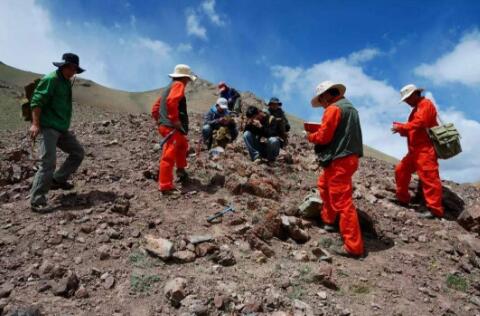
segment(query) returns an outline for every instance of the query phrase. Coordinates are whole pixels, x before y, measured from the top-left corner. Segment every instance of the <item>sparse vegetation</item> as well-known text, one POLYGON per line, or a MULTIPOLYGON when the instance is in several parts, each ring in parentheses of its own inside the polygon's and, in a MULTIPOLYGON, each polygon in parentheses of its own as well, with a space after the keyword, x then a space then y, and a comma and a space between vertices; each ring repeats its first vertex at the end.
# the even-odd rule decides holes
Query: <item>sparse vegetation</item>
POLYGON ((447 286, 452 289, 463 292, 467 292, 466 291, 468 287, 468 283, 467 279, 461 276, 453 274, 449 274, 447 277, 446 282, 447 286))
POLYGON ((153 284, 158 282, 162 279, 157 275, 148 275, 150 276, 132 274, 130 278, 130 287, 133 292, 138 293, 144 293, 148 292, 153 284))

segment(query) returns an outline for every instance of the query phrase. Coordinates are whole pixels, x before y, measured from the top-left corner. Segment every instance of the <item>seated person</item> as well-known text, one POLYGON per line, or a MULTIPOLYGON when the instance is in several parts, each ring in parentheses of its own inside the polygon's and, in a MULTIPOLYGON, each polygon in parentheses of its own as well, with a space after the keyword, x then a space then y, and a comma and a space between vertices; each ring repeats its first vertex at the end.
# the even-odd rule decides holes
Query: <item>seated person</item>
MULTIPOLYGON (((204 119, 204 123, 202 131, 203 140, 209 149, 211 148, 214 139, 214 135, 221 135, 229 137, 230 142, 236 139, 238 132, 236 124, 230 113, 228 109, 228 101, 224 98, 219 98, 217 101, 205 115, 204 119), (225 135, 224 130, 228 128, 228 135, 225 135), (219 129, 222 132, 218 133, 219 129)), ((216 144, 218 145, 222 145, 224 148, 223 144, 216 144)), ((226 138, 223 136, 222 140, 226 138)))
POLYGON ((242 113, 241 96, 239 92, 233 88, 228 86, 225 82, 221 82, 218 84, 219 94, 220 98, 225 98, 228 102, 228 109, 238 114, 238 113, 242 113))
POLYGON ((271 162, 275 160, 284 144, 285 140, 282 135, 281 121, 268 113, 261 111, 256 106, 250 106, 246 112, 247 119, 243 136, 245 143, 250 155, 251 160, 256 163, 260 163, 262 158, 266 159, 271 162))
POLYGON ((272 97, 268 103, 267 105, 267 109, 266 111, 277 119, 281 120, 280 125, 281 130, 281 135, 285 135, 283 137, 284 139, 288 139, 287 133, 290 131, 291 127, 285 113, 282 108, 282 104, 278 98, 274 97, 272 97))

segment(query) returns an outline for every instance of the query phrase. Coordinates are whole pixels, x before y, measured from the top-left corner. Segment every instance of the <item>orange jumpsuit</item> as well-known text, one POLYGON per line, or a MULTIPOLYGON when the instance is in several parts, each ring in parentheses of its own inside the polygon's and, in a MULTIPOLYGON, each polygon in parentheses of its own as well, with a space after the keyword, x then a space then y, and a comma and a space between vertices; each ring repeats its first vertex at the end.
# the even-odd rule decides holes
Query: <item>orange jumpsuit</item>
POLYGON ((438 125, 437 120, 437 110, 431 101, 423 97, 416 107, 414 107, 410 115, 407 123, 394 123, 400 135, 406 137, 408 141, 408 153, 395 168, 396 185, 397 187, 396 192, 398 200, 404 203, 409 203, 411 198, 408 189, 412 174, 417 172, 421 182, 426 205, 433 215, 441 218, 444 214, 444 210, 442 204, 442 186, 439 174, 439 167, 436 153, 432 143, 427 133, 427 129, 438 125))
MULTIPOLYGON (((335 223, 337 216, 340 217, 339 225, 341 234, 344 241, 345 250, 352 255, 361 256, 364 252, 364 245, 358 218, 357 212, 352 200, 352 194, 353 190, 352 181, 352 177, 358 168, 359 158, 356 154, 335 159, 323 170, 318 179, 318 187, 323 203, 321 214, 322 221, 327 224, 331 225, 335 223)), ((309 134, 308 141, 317 144, 327 144, 332 141, 335 131, 341 119, 341 109, 334 104, 332 104, 325 108, 320 128, 314 133, 309 134)))
MULTIPOLYGON (((176 163, 177 169, 184 169, 187 165, 188 139, 181 131, 177 131, 173 135, 164 145, 159 166, 159 190, 162 191, 171 190, 175 188, 174 183, 173 170, 176 163)), ((167 118, 173 123, 179 121, 179 103, 185 96, 185 84, 179 81, 173 81, 170 92, 167 97, 166 104, 167 118)), ((161 97, 159 97, 153 105, 151 113, 152 116, 157 122, 160 115, 161 97)), ((158 129, 159 133, 164 137, 170 133, 174 128, 164 125, 160 125, 158 129)))

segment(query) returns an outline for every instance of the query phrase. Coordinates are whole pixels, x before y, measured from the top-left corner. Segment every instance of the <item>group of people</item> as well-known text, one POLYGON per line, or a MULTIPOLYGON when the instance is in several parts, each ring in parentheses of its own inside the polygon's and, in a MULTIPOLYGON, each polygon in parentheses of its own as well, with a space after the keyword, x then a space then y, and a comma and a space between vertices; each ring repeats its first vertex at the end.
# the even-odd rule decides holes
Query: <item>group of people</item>
MULTIPOLYGON (((317 86, 311 102, 311 106, 324 108, 322 120, 315 130, 309 130, 304 137, 313 145, 322 169, 317 185, 324 205, 320 211, 325 230, 335 231, 337 223, 344 243, 333 249, 337 254, 353 257, 364 256, 364 245, 356 209, 352 199, 352 177, 358 168, 359 160, 363 155, 362 131, 358 111, 345 96, 346 88, 343 84, 325 81, 317 86)), ((84 157, 84 150, 75 137, 69 130, 72 112, 72 77, 83 72, 77 54, 65 53, 62 62, 54 63, 57 69, 41 79, 34 92, 30 105, 33 117, 30 132, 32 138, 40 137, 40 165, 34 179, 31 191, 31 206, 33 211, 42 212, 48 211, 51 207, 47 202, 46 195, 50 189, 71 189, 74 185, 67 180, 79 167, 84 157), (61 167, 56 171, 56 147, 67 153, 68 157, 61 167)), ((413 108, 407 123, 393 123, 392 131, 408 139, 408 153, 395 168, 398 204, 408 205, 411 197, 408 189, 412 174, 418 172, 428 210, 419 214, 424 218, 442 217, 444 213, 442 205, 442 187, 439 174, 437 156, 426 130, 437 125, 437 111, 432 101, 422 96, 422 90, 411 83, 400 90, 401 100, 413 108)), ((179 181, 187 179, 187 164, 189 121, 185 93, 186 85, 197 79, 188 65, 179 64, 169 76, 172 80, 153 105, 151 115, 157 124, 159 133, 163 138, 163 147, 160 162, 158 186, 161 192, 166 195, 179 193, 174 184, 174 168, 179 181)), ((256 163, 275 160, 281 149, 288 141, 289 124, 278 98, 271 98, 265 111, 251 105, 245 110, 246 121, 243 127, 243 138, 251 160, 256 163)), ((240 94, 223 82, 219 84, 219 98, 206 114, 202 132, 203 142, 206 147, 222 146, 238 137, 239 130, 234 117, 243 111, 240 94)))

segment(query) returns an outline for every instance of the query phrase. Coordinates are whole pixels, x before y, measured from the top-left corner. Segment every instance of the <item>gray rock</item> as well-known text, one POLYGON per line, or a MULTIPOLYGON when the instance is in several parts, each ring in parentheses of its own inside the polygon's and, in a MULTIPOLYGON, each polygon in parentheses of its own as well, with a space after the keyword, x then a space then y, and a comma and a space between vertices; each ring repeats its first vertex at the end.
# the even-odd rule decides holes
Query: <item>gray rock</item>
POLYGON ((300 216, 306 218, 319 218, 320 216, 320 211, 323 204, 323 203, 321 199, 318 195, 310 195, 305 198, 305 199, 302 204, 298 208, 300 216))
POLYGON ((59 281, 53 288, 53 293, 57 296, 70 297, 75 293, 79 286, 79 280, 77 276, 73 271, 69 271, 66 277, 59 281))
POLYGON ((187 238, 188 242, 194 245, 199 244, 205 242, 213 241, 215 239, 210 235, 192 235, 187 238))
POLYGON ((463 227, 468 230, 473 232, 480 233, 480 204, 475 204, 477 205, 470 206, 463 210, 457 219, 457 222, 463 227))
POLYGON ((99 256, 100 260, 108 260, 106 259, 110 258, 110 247, 106 245, 101 245, 97 250, 97 252, 99 256))
POLYGON ((306 303, 297 299, 296 298, 293 302, 294 316, 313 316, 314 314, 312 307, 306 303))
POLYGON ((0 299, 9 297, 14 288, 14 285, 10 283, 4 283, 0 288, 0 299))
POLYGON ((231 266, 236 264, 236 260, 234 255, 232 251, 228 248, 224 246, 212 256, 212 260, 217 263, 223 266, 231 266))
POLYGON ((189 250, 185 250, 181 251, 178 251, 174 253, 173 252, 172 258, 176 261, 182 263, 187 263, 195 261, 196 257, 195 253, 189 250))

